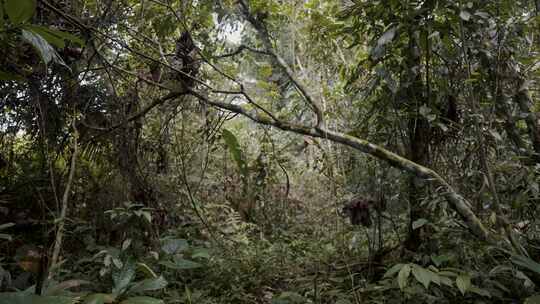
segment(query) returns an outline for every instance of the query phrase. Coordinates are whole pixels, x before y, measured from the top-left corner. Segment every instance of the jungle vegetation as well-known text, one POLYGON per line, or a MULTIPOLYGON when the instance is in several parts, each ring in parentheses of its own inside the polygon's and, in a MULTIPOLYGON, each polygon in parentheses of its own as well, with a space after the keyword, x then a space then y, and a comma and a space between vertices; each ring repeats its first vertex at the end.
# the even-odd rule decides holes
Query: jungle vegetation
POLYGON ((540 0, 0 0, 0 304, 15 304, 306 303, 540 303, 540 180, 540 0))

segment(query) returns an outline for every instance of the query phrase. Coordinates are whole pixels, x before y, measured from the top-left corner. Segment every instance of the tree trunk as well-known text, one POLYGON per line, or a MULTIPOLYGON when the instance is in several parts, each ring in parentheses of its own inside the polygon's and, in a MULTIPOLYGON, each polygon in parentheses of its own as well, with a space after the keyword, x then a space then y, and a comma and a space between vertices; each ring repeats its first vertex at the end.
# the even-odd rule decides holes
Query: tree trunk
MULTIPOLYGON (((139 144, 140 134, 142 127, 142 123, 140 118, 128 123, 126 123, 121 132, 117 135, 116 148, 118 155, 118 164, 120 172, 123 177, 127 182, 128 186, 127 195, 130 201, 148 206, 152 200, 152 189, 140 172, 139 151, 139 144)), ((133 92, 124 97, 124 106, 123 113, 126 118, 138 112, 139 107, 137 94, 133 92)))
MULTIPOLYGON (((419 109, 423 106, 429 106, 428 92, 424 95, 426 89, 423 83, 419 69, 421 65, 421 59, 418 39, 412 27, 409 31, 409 47, 406 51, 407 65, 407 80, 408 86, 405 90, 405 104, 410 112, 410 116, 408 124, 409 140, 409 159, 414 162, 423 166, 429 167, 429 151, 430 129, 429 123, 426 118, 419 114, 419 109)), ((414 175, 409 178, 409 205, 410 211, 408 236, 405 242, 405 247, 410 250, 415 251, 419 248, 423 241, 422 237, 423 233, 422 229, 413 229, 413 223, 420 218, 428 218, 427 212, 421 205, 424 196, 426 192, 425 182, 414 175)))

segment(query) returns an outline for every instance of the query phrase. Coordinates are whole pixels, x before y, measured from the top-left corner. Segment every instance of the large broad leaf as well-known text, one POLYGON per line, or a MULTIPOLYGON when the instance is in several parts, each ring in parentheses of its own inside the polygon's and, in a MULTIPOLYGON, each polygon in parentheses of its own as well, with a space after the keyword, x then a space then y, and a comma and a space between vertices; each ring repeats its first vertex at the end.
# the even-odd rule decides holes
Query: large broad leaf
POLYGON ((511 257, 511 261, 515 264, 523 267, 538 274, 540 274, 540 264, 527 257, 520 255, 515 255, 511 257))
POLYGON ((411 269, 410 265, 407 264, 403 266, 399 272, 397 278, 398 284, 402 292, 407 285, 409 274, 410 276, 411 269))
POLYGON ((467 274, 461 274, 463 275, 459 275, 456 279, 456 284, 458 288, 462 294, 462 295, 466 294, 464 293, 469 290, 471 286, 471 279, 469 275, 467 274))
POLYGON ((222 133, 223 138, 237 165, 241 174, 245 177, 247 176, 247 165, 244 158, 242 149, 241 149, 237 139, 235 135, 228 130, 223 128, 222 133))
POLYGON ((106 304, 113 303, 115 299, 115 296, 111 294, 95 293, 97 294, 91 294, 85 297, 83 304, 106 304))
POLYGON ((401 270, 401 268, 406 264, 397 264, 392 267, 384 274, 383 278, 387 278, 392 276, 396 273, 401 270))
POLYGON ((202 267, 202 265, 198 263, 188 260, 179 258, 174 260, 174 262, 170 261, 166 261, 160 262, 160 264, 168 268, 176 270, 182 270, 193 269, 202 267))
POLYGON ((162 289, 166 287, 168 283, 163 277, 164 276, 158 276, 160 277, 149 279, 147 279, 139 282, 134 285, 129 291, 130 294, 135 293, 140 293, 148 291, 153 291, 162 289))
POLYGON ((394 26, 389 29, 379 38, 377 42, 377 46, 383 46, 390 42, 394 39, 397 29, 398 28, 394 26))
POLYGON ((417 281, 419 282, 427 289, 429 288, 429 284, 433 281, 439 281, 440 283, 440 279, 438 279, 438 275, 429 270, 426 269, 415 264, 412 268, 412 272, 417 281))
POLYGON ((68 67, 63 60, 53 47, 42 37, 40 35, 28 30, 23 29, 22 32, 23 39, 30 44, 37 50, 40 57, 45 64, 49 64, 51 61, 62 65, 68 67))
POLYGON ((195 248, 192 253, 191 258, 196 259, 194 258, 210 259, 210 253, 208 249, 206 248, 195 248))
POLYGON ((432 255, 431 258, 432 262, 438 267, 440 266, 444 263, 450 261, 450 257, 446 255, 437 255, 439 256, 432 255))
POLYGON ((467 21, 469 21, 471 17, 471 14, 467 11, 464 10, 460 12, 459 16, 462 20, 467 21))
POLYGON ((15 224, 10 222, 11 223, 7 223, 0 225, 0 230, 1 230, 9 228, 13 226, 15 226, 15 224))
POLYGON ((168 239, 163 242, 163 244, 161 248, 165 253, 170 254, 174 254, 182 251, 188 249, 189 245, 187 240, 183 239, 168 239))
POLYGON ((453 280, 447 277, 441 276, 439 276, 440 282, 440 283, 450 287, 453 287, 453 280))
POLYGON ((397 28, 398 27, 394 26, 390 28, 387 31, 381 35, 377 41, 376 45, 372 48, 370 52, 370 56, 375 60, 382 58, 385 52, 387 44, 394 40, 395 37, 397 32, 397 28))
POLYGON ((29 294, 21 292, 11 292, 7 293, 0 293, 0 304, 71 304, 76 302, 74 298, 69 297, 51 296, 40 296, 32 294, 29 294))
POLYGON ((36 7, 36 0, 5 0, 4 5, 5 11, 8 16, 10 21, 15 24, 19 24, 29 20, 34 15, 36 7))
POLYGON ((80 38, 76 36, 69 33, 50 28, 42 26, 28 25, 23 27, 41 36, 51 44, 59 48, 65 48, 65 40, 70 41, 84 47, 84 41, 80 38))
POLYGON ((415 230, 423 226, 429 222, 427 219, 421 218, 412 223, 412 229, 415 230))
POLYGON ((44 293, 44 295, 50 295, 48 296, 56 295, 60 295, 61 292, 63 292, 68 289, 81 286, 82 285, 87 285, 91 283, 91 282, 83 280, 74 279, 72 280, 67 280, 57 284, 48 287, 44 293))
POLYGON ((121 304, 164 304, 163 300, 158 299, 150 297, 145 296, 142 296, 138 297, 132 297, 125 300, 120 303, 121 304))
POLYGON ((113 294, 118 295, 122 294, 126 289, 130 282, 131 283, 135 276, 136 264, 131 261, 126 261, 123 266, 118 272, 113 273, 112 277, 115 285, 113 289, 113 294))

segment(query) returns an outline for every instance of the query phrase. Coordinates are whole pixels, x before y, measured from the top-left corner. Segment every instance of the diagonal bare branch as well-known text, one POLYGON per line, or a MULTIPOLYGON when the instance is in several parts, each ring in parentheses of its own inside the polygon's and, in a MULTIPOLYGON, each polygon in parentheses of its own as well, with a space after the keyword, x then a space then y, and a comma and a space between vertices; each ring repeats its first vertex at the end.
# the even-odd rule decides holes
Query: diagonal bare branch
POLYGON ((283 58, 277 53, 275 51, 265 24, 263 20, 253 14, 250 10, 248 5, 244 0, 240 0, 239 2, 241 10, 247 20, 256 30, 264 46, 266 52, 270 54, 273 59, 273 65, 278 68, 284 71, 287 76, 298 90, 304 99, 310 106, 315 113, 316 117, 316 128, 319 128, 323 126, 323 115, 322 111, 316 102, 313 94, 308 90, 306 85, 302 83, 302 81, 296 77, 293 71, 283 58))
POLYGON ((323 127, 313 127, 295 124, 279 120, 273 119, 254 110, 247 110, 243 106, 211 100, 203 94, 190 90, 189 93, 205 103, 218 108, 242 115, 259 124, 275 127, 282 130, 298 134, 325 139, 348 146, 354 149, 368 154, 379 159, 387 162, 392 166, 410 173, 418 177, 426 179, 430 181, 436 186, 443 189, 443 195, 448 202, 457 212, 464 221, 472 233, 480 239, 490 242, 494 241, 491 235, 471 209, 468 201, 460 195, 436 172, 431 169, 418 164, 411 161, 382 147, 365 140, 339 132, 329 130, 323 127))

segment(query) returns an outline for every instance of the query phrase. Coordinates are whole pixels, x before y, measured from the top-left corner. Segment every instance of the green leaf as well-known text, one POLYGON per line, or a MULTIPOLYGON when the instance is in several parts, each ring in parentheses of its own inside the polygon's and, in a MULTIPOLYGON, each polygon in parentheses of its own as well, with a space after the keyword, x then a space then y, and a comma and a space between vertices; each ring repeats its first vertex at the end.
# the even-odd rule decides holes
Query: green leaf
POLYGON ((51 285, 45 290, 44 295, 48 295, 51 296, 55 295, 59 295, 66 290, 70 289, 71 288, 78 287, 82 285, 87 285, 92 283, 90 282, 85 280, 73 279, 72 280, 68 280, 55 284, 51 285))
POLYGON ((208 250, 209 249, 203 248, 195 248, 192 253, 191 258, 196 259, 194 258, 210 259, 210 254, 208 250))
POLYGON ((452 271, 446 270, 444 270, 439 272, 439 275, 449 277, 457 277, 458 275, 458 274, 452 271))
POLYGON ((471 17, 471 14, 468 12, 464 10, 460 12, 459 16, 462 20, 467 21, 469 21, 471 17))
POLYGON ((141 296, 139 297, 132 297, 125 300, 120 303, 121 304, 164 304, 163 300, 158 299, 146 296, 141 296))
POLYGON ((493 137, 495 139, 498 141, 503 141, 502 137, 499 132, 498 132, 495 130, 489 130, 489 132, 493 137))
POLYGON ((91 294, 85 297, 83 304, 98 304, 111 303, 115 300, 115 296, 111 294, 95 293, 97 294, 91 294))
POLYGON ((397 29, 397 27, 393 26, 395 27, 392 27, 388 30, 379 38, 377 42, 377 46, 383 46, 390 42, 394 39, 397 29))
POLYGON ((40 296, 32 294, 28 294, 23 292, 10 292, 6 293, 0 293, 0 304, 72 304, 76 302, 76 300, 70 297, 48 296, 40 296))
POLYGON ((179 258, 174 261, 175 262, 169 261, 163 261, 158 264, 160 264, 170 269, 178 270, 182 270, 193 269, 202 267, 202 265, 198 263, 192 261, 179 258))
POLYGON ((398 284, 402 292, 407 285, 407 281, 411 271, 411 269, 410 265, 406 264, 401 268, 401 269, 398 274, 397 278, 398 284))
POLYGON ((234 160, 236 162, 240 172, 244 177, 247 177, 247 165, 244 159, 242 150, 235 135, 228 130, 223 128, 222 132, 222 136, 228 148, 231 153, 234 160))
POLYGON ((511 257, 511 261, 515 264, 523 267, 538 274, 540 274, 540 264, 527 257, 520 255, 515 255, 511 257))
POLYGON ((487 290, 483 289, 473 285, 469 289, 470 292, 486 297, 491 298, 491 293, 487 290))
POLYGON ((113 294, 118 295, 122 294, 126 289, 129 284, 134 279, 135 275, 136 264, 131 261, 126 261, 121 269, 113 274, 112 276, 114 283, 113 294))
POLYGON ((66 67, 68 67, 63 60, 53 47, 42 37, 34 32, 22 29, 22 33, 23 39, 30 44, 37 50, 40 57, 46 65, 52 61, 60 64, 66 67))
POLYGON ((440 255, 436 256, 432 255, 431 258, 432 262, 438 267, 444 263, 449 261, 450 259, 450 257, 446 255, 440 255))
POLYGON ((524 304, 540 304, 540 295, 536 295, 529 297, 525 299, 524 304))
POLYGON ((24 26, 24 28, 44 38, 50 44, 59 48, 63 48, 65 47, 65 43, 64 39, 60 37, 53 32, 48 30, 46 27, 30 25, 26 25, 28 26, 24 26))
POLYGON ((426 219, 422 218, 417 220, 412 223, 412 229, 415 230, 423 226, 428 223, 428 220, 426 219))
POLYGON ((0 226, 0 230, 6 229, 15 225, 15 224, 10 222, 10 223, 1 224, 0 226))
MULTIPOLYGON (((119 258, 115 257, 109 256, 110 258, 109 260, 113 263, 115 267, 119 269, 123 267, 123 263, 122 262, 119 258)), ((108 263, 109 265, 111 264, 109 263, 108 263)), ((105 264, 107 264, 106 262, 105 264)))
POLYGON ((148 211, 142 211, 142 216, 147 222, 151 224, 152 222, 152 216, 150 212, 148 211))
POLYGON ((22 23, 31 19, 35 12, 36 6, 36 0, 5 0, 4 5, 5 11, 8 16, 10 20, 13 24, 18 24, 22 23))
POLYGON ((396 273, 401 270, 401 268, 406 264, 402 264, 400 263, 395 265, 388 270, 386 272, 383 277, 383 278, 387 278, 392 276, 396 273))
POLYGON ((157 278, 157 275, 147 264, 143 263, 137 263, 137 266, 138 270, 142 272, 146 277, 151 278, 157 278))
POLYGON ((430 278, 431 282, 432 282, 439 286, 441 285, 441 276, 437 273, 430 270, 428 270, 430 275, 430 278))
POLYGON ((461 274, 463 275, 459 275, 456 279, 456 284, 458 288, 462 294, 462 295, 466 294, 464 293, 469 290, 471 286, 471 279, 469 275, 467 274, 461 274))
POLYGON ((180 267, 180 269, 190 269, 199 268, 203 266, 202 264, 189 260, 181 258, 175 258, 174 261, 176 267, 180 267))
POLYGON ((447 277, 441 276, 439 276, 440 280, 440 283, 450 287, 453 287, 453 280, 447 277))
POLYGON ((412 266, 412 272, 417 281, 420 282, 427 290, 429 287, 430 282, 431 284, 433 277, 437 275, 436 274, 424 268, 417 265, 412 266))
POLYGON ((183 239, 166 239, 163 244, 161 248, 165 253, 170 254, 174 254, 185 250, 189 248, 189 245, 187 240, 183 239))
POLYGON ((140 292, 159 290, 164 288, 166 287, 168 283, 164 278, 163 276, 159 276, 158 278, 146 279, 142 281, 136 283, 129 291, 129 293, 142 293, 140 292))
POLYGON ((60 48, 64 48, 66 40, 74 43, 80 46, 84 46, 85 42, 79 37, 70 33, 43 26, 29 25, 24 26, 31 31, 40 35, 46 40, 53 45, 60 48))

